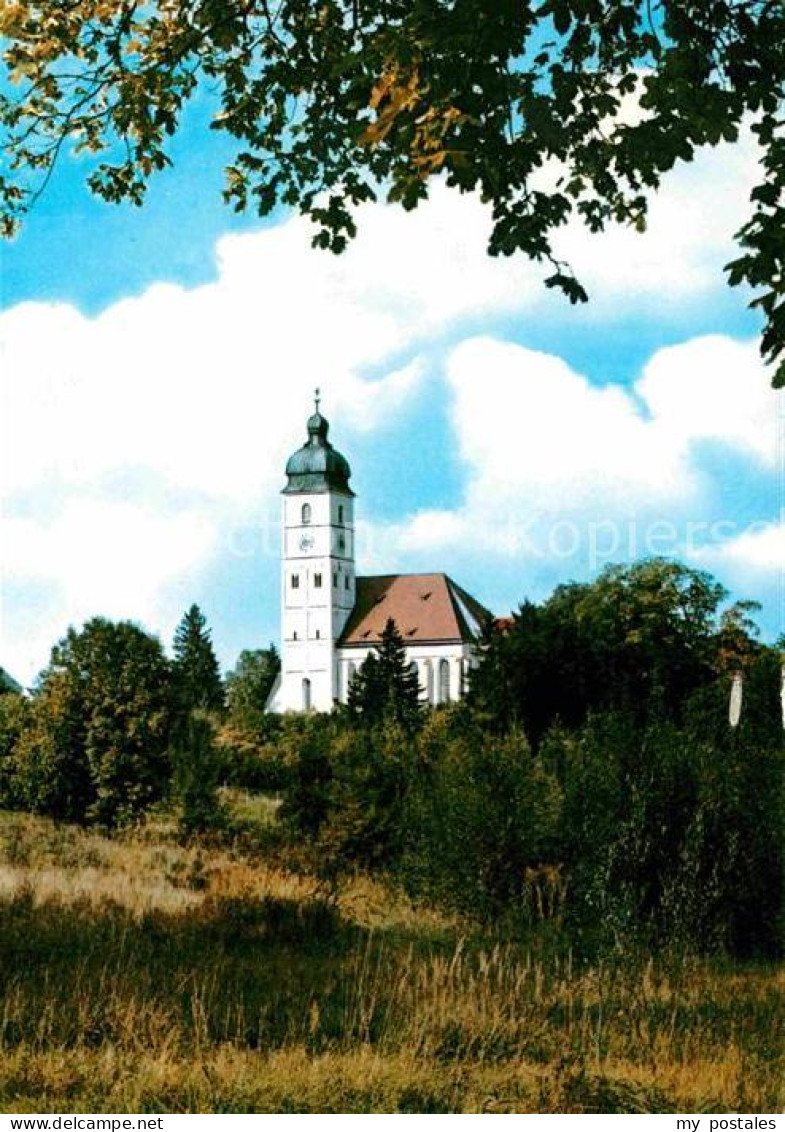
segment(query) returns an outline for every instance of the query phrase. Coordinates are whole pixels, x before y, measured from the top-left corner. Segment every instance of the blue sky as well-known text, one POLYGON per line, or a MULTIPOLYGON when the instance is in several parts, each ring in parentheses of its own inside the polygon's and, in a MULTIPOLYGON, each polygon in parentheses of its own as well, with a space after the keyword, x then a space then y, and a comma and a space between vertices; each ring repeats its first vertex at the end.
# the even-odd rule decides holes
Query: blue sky
POLYGON ((320 384, 333 440, 351 461, 358 499, 360 571, 445 570, 500 615, 566 580, 591 578, 606 562, 662 552, 713 572, 737 596, 762 601, 761 625, 768 639, 783 631, 782 407, 757 356, 758 323, 746 308, 746 295, 726 289, 720 266, 733 256, 732 234, 744 218, 757 157, 749 141, 709 153, 675 173, 655 204, 646 236, 616 230, 603 241, 577 229, 565 231, 561 247, 593 294, 591 304, 577 310, 542 286, 540 269, 521 260, 489 260, 484 251, 489 221, 480 203, 436 187, 430 203, 411 216, 381 204, 364 209, 359 240, 342 258, 311 250, 309 224, 285 213, 266 223, 230 213, 220 201, 221 163, 231 155, 225 142, 205 129, 209 105, 194 106, 173 148, 174 168, 155 179, 144 208, 108 206, 88 196, 78 163, 63 164, 17 240, 3 248, 2 330, 5 362, 5 549, 1 664, 28 682, 66 629, 93 614, 135 618, 168 641, 184 607, 197 600, 208 616, 222 663, 278 637, 278 497, 286 455, 302 442, 313 387, 320 384))

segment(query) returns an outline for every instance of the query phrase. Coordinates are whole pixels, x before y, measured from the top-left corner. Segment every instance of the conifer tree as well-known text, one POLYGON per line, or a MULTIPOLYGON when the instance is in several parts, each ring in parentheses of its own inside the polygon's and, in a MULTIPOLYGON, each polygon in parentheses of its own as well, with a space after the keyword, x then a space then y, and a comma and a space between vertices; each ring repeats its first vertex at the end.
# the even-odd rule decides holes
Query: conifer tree
POLYGON ((197 605, 193 604, 184 615, 175 632, 173 647, 174 655, 174 672, 180 708, 186 712, 196 709, 220 711, 224 708, 224 690, 217 661, 205 617, 197 605))
POLYGON ((348 707, 350 715, 366 724, 374 725, 385 719, 391 719, 406 727, 413 727, 419 715, 421 691, 416 672, 406 657, 405 645, 393 619, 389 618, 382 633, 378 650, 367 657, 349 688, 348 707))

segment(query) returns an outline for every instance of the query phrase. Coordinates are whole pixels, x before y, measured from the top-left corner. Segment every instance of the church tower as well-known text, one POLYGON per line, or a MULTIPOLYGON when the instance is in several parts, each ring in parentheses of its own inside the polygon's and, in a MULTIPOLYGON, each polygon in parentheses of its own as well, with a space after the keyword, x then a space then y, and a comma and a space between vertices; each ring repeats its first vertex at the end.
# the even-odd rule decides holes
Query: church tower
POLYGON ((282 621, 280 678, 268 707, 276 711, 330 710, 339 694, 339 676, 336 646, 355 604, 356 586, 354 551, 354 494, 349 485, 351 472, 348 462, 328 441, 329 423, 319 410, 320 400, 316 390, 315 411, 307 423, 308 442, 291 456, 286 466, 287 483, 283 490, 283 532, 281 594, 282 621))

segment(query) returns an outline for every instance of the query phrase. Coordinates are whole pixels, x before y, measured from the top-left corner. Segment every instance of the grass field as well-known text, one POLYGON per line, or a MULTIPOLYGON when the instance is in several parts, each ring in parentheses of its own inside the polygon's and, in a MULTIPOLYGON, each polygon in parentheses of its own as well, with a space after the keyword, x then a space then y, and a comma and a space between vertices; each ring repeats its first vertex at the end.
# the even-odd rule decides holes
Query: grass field
MULTIPOLYGON (((479 936, 431 911, 413 909, 402 897, 363 877, 348 885, 335 906, 321 900, 313 882, 275 863, 231 849, 183 849, 161 819, 137 835, 111 839, 20 815, 0 814, 0 1111, 169 1112, 778 1112, 785 1106, 785 970, 773 965, 739 966, 724 962, 610 959, 601 965, 580 966, 556 934, 513 944, 479 936)), ((275 804, 236 796, 232 801, 245 822, 274 823, 275 804)))

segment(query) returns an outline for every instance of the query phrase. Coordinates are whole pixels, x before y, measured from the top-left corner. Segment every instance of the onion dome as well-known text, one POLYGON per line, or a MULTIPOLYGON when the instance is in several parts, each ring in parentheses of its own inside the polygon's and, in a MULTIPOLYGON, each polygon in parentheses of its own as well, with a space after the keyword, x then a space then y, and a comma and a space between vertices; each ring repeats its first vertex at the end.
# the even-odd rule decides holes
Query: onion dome
POLYGON ((290 457, 286 465, 287 484, 283 490, 283 494, 311 493, 339 491, 349 495, 354 494, 349 486, 351 471, 348 461, 328 441, 329 422, 319 411, 320 397, 317 389, 315 399, 315 412, 307 421, 308 442, 290 457))

